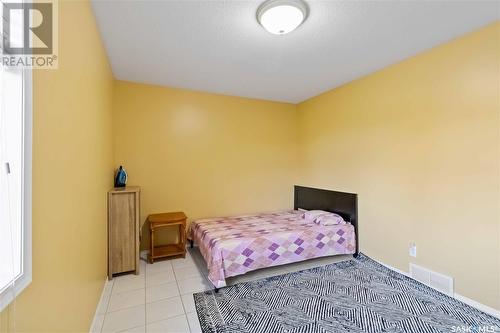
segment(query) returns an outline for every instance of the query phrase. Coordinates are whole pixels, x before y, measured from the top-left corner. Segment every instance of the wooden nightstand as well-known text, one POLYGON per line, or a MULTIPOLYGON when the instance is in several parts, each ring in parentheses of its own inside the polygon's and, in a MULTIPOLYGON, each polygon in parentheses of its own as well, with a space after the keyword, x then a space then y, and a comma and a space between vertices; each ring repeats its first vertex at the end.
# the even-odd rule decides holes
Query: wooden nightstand
POLYGON ((155 259, 181 255, 185 258, 186 250, 186 215, 182 212, 172 212, 170 213, 153 214, 148 216, 148 219, 150 231, 150 251, 148 259, 151 264, 153 263, 155 259), (175 244, 161 245, 154 246, 154 234, 156 230, 166 227, 174 226, 178 225, 179 238, 179 242, 175 244))

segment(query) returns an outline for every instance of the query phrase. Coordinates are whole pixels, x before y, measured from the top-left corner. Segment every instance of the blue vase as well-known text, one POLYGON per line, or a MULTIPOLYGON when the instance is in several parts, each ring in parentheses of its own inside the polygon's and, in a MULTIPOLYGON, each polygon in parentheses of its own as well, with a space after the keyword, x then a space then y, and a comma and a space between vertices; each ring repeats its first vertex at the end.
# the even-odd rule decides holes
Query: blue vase
POLYGON ((127 174, 125 170, 122 166, 120 166, 116 174, 115 179, 115 187, 124 187, 126 186, 127 178, 127 174))

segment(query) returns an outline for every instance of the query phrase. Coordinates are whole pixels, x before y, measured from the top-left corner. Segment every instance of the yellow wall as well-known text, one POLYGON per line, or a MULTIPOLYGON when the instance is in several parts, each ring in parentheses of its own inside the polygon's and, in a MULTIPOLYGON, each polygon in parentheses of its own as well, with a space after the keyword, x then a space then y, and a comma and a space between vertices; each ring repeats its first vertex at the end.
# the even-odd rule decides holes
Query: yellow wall
MULTIPOLYGON (((129 184, 142 186, 142 220, 146 218, 147 214, 180 210, 185 212, 190 219, 203 217, 281 209, 293 208, 293 182, 296 176, 297 154, 297 121, 295 105, 172 89, 116 81, 115 88, 113 121, 115 144, 115 163, 125 167, 129 175, 129 184)), ((142 246, 148 243, 147 236, 142 246)))
POLYGON ((112 134, 111 111, 113 80, 89 2, 59 2, 59 70, 38 70, 34 72, 33 147, 33 281, 7 309, 1 313, 0 328, 7 331, 66 332, 88 332, 106 275, 106 192, 112 185, 112 134))
POLYGON ((400 63, 299 104, 300 130, 301 183, 309 185, 359 193, 360 244, 363 252, 407 272, 410 261, 454 277, 458 293, 500 310, 500 283, 499 156, 500 97, 499 92, 499 44, 500 22, 400 63), (414 259, 408 256, 408 245, 414 240, 418 248, 418 257, 414 259))

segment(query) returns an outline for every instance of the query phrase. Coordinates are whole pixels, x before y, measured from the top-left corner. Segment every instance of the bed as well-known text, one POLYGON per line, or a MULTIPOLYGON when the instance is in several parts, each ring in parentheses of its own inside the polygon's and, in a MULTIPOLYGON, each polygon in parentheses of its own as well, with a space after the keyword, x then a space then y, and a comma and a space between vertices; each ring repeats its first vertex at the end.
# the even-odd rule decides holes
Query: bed
POLYGON ((334 255, 349 254, 357 255, 359 251, 357 213, 357 194, 325 190, 299 186, 294 186, 294 209, 287 211, 204 219, 200 219, 192 222, 189 233, 191 244, 196 243, 207 264, 209 279, 216 289, 226 286, 226 278, 246 273, 258 269, 291 263, 316 258, 334 255), (324 226, 309 222, 302 218, 302 212, 298 210, 323 210, 339 214, 350 223, 344 224, 324 226))

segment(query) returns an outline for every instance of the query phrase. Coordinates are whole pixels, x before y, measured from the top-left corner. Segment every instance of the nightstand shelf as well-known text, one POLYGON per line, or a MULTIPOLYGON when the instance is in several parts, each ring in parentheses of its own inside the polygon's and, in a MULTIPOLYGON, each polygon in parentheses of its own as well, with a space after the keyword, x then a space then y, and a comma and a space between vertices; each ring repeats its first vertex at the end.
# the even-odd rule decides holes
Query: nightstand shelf
POLYGON ((186 215, 182 212, 174 212, 170 213, 154 214, 148 216, 148 219, 150 231, 150 251, 148 259, 151 264, 157 259, 162 258, 176 256, 181 256, 185 257, 186 251, 186 215), (178 243, 174 244, 160 245, 154 245, 155 233, 158 229, 171 226, 178 226, 178 243))
POLYGON ((155 258, 158 258, 171 256, 184 255, 185 253, 185 249, 179 244, 168 244, 166 245, 159 245, 154 247, 154 252, 155 258))

